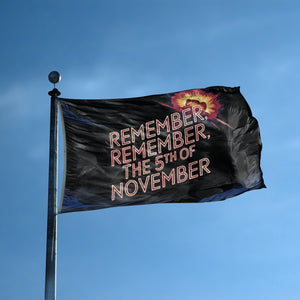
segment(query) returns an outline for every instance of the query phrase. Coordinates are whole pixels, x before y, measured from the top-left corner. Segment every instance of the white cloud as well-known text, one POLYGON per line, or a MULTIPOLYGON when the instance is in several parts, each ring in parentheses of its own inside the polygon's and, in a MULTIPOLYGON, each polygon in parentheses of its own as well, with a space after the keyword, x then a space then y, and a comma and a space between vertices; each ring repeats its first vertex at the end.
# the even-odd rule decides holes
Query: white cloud
POLYGON ((18 83, 7 88, 3 93, 0 103, 0 107, 1 121, 4 124, 8 124, 14 126, 22 126, 26 125, 26 122, 30 122, 35 121, 40 118, 44 118, 47 114, 49 107, 49 97, 47 94, 47 82, 44 83, 38 80, 28 82, 18 83), (43 92, 43 88, 45 89, 43 92))
MULTIPOLYGON (((1 124, 1 128, 5 134, 4 138, 8 141, 14 136, 19 136, 18 140, 14 139, 14 143, 21 143, 22 137, 27 135, 26 143, 23 142, 22 148, 28 159, 38 161, 48 157, 49 126, 50 112, 50 97, 47 92, 53 88, 45 76, 44 80, 36 79, 29 82, 19 82, 6 88, 1 98, 0 104, 1 124)), ((154 87, 159 86, 159 79, 149 76, 145 79, 138 78, 129 70, 118 70, 111 68, 99 67, 87 75, 82 72, 78 77, 76 72, 69 71, 62 75, 62 81, 56 86, 62 93, 62 97, 71 98, 96 99, 132 97, 145 95, 153 92, 154 87)), ((60 138, 60 148, 64 142, 60 138)))

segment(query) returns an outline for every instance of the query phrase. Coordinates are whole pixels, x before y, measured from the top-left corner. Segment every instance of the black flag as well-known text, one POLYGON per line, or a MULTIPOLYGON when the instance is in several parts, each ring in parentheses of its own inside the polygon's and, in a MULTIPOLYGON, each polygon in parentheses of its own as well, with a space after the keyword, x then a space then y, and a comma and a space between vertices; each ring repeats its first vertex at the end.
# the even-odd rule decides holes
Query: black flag
POLYGON ((76 100, 59 98, 63 119, 66 158, 65 163, 65 176, 62 201, 60 207, 60 213, 75 211, 99 209, 118 206, 161 203, 206 202, 223 200, 251 190, 265 187, 260 166, 261 140, 257 120, 253 117, 250 109, 238 88, 220 87, 187 90, 181 92, 135 98, 103 100, 76 100))

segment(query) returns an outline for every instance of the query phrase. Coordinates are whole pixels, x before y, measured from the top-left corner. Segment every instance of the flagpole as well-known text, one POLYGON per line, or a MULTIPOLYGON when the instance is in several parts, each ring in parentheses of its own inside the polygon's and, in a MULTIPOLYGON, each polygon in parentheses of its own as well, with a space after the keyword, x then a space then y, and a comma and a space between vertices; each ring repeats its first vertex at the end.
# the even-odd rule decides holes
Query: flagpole
POLYGON ((55 84, 60 81, 60 74, 53 70, 48 77, 50 82, 54 84, 53 90, 48 93, 51 97, 50 127, 49 156, 49 170, 48 193, 48 209, 47 232, 46 262, 45 287, 45 300, 56 300, 56 276, 57 260, 56 256, 57 252, 57 166, 58 144, 58 113, 57 98, 61 93, 55 88, 55 84))

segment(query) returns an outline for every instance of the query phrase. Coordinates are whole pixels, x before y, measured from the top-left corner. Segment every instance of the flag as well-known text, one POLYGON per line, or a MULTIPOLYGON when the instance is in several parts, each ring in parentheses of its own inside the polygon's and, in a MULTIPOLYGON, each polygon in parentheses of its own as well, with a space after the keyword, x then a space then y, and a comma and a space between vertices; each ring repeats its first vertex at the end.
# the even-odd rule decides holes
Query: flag
POLYGON ((252 115, 250 108, 241 93, 239 87, 232 88, 219 86, 200 89, 193 89, 172 93, 133 98, 101 100, 85 100, 58 98, 62 114, 65 154, 64 186, 59 211, 61 213, 76 211, 100 209, 109 207, 160 203, 192 203, 224 200, 248 191, 265 187, 260 166, 260 159, 262 147, 258 122, 252 115))

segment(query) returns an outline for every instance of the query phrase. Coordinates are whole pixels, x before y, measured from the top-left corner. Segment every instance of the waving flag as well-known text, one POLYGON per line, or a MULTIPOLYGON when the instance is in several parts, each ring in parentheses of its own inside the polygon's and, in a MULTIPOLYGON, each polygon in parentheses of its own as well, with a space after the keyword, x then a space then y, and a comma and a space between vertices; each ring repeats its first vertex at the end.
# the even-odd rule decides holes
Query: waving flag
POLYGON ((78 100, 59 98, 62 114, 65 143, 65 174, 63 192, 60 208, 60 213, 76 211, 99 209, 118 206, 161 203, 206 202, 223 200, 251 190, 265 187, 260 167, 261 143, 259 127, 247 103, 241 94, 239 88, 216 87, 201 89, 194 89, 173 93, 134 98, 103 100, 78 100))

